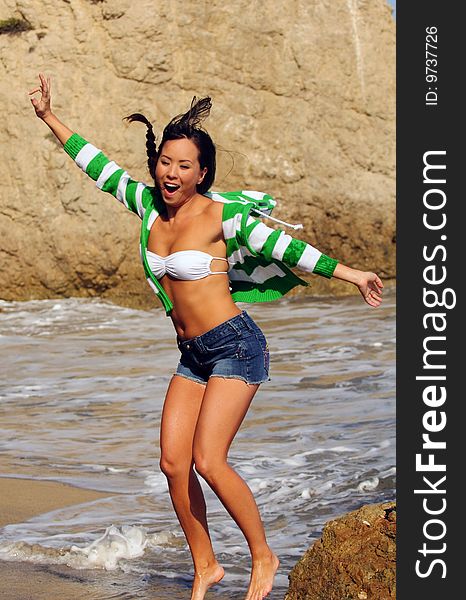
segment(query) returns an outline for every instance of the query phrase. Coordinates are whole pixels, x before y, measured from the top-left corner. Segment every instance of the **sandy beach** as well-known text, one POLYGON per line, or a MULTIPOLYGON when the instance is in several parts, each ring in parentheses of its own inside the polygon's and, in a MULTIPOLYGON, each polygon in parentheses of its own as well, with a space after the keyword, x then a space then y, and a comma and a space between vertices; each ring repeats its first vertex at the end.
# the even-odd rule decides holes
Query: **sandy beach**
MULTIPOLYGON (((80 600, 84 597, 93 598, 92 584, 78 571, 74 571, 65 567, 36 565, 24 562, 10 562, 0 561, 0 600, 7 600, 80 600)), ((63 507, 92 501, 110 495, 90 490, 82 489, 56 482, 13 478, 9 477, 5 478, 0 477, 0 529, 8 524, 21 523, 37 515, 63 507)))
MULTIPOLYGON (((61 565, 46 564, 40 565, 27 562, 10 562, 0 560, 0 600, 84 600, 95 600, 128 599, 133 597, 128 588, 129 581, 124 574, 98 569, 76 569, 61 565)), ((68 506, 89 502, 115 494, 108 494, 51 481, 41 481, 8 477, 0 477, 0 530, 8 524, 21 523, 35 516, 68 506)), ((187 597, 189 590, 185 585, 181 587, 175 580, 156 579, 145 582, 147 596, 154 600, 181 600, 187 597)), ((228 596, 219 596, 220 600, 226 600, 228 596)))
POLYGON ((0 528, 10 524, 23 522, 34 516, 46 513, 66 506, 83 503, 109 496, 109 494, 83 489, 52 481, 41 481, 8 477, 0 477, 0 528))

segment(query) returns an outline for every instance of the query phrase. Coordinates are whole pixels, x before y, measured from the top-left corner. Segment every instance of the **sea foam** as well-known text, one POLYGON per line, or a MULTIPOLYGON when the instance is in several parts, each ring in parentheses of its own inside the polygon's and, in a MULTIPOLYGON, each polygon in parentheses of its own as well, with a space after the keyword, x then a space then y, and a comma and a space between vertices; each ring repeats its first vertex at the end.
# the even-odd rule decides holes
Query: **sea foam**
POLYGON ((26 542, 17 542, 5 543, 0 546, 0 559, 8 561, 25 561, 40 564, 63 564, 78 569, 95 569, 116 570, 120 565, 120 561, 133 559, 141 557, 147 547, 157 547, 169 544, 174 536, 169 533, 160 533, 150 534, 142 527, 125 525, 119 528, 111 524, 103 535, 85 547, 81 547, 74 545, 68 548, 52 548, 38 544, 30 544, 26 542))

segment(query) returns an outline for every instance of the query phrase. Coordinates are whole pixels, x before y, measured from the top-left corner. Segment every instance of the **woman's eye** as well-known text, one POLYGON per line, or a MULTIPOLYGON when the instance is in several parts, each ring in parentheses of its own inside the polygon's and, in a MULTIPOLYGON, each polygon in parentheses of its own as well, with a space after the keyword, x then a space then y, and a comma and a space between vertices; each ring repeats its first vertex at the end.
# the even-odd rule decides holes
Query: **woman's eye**
POLYGON ((183 169, 189 169, 189 166, 187 165, 181 165, 180 168, 183 169))

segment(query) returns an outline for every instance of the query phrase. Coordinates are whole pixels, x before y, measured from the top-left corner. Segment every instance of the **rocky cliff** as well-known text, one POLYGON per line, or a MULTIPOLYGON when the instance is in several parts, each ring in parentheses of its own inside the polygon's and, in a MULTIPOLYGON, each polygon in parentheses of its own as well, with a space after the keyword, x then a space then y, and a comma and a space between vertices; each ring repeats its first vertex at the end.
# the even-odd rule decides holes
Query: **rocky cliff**
MULTIPOLYGON (((64 296, 101 295, 141 304, 154 302, 143 277, 138 255, 138 221, 117 202, 97 191, 62 151, 44 125, 35 117, 26 92, 36 84, 39 70, 53 76, 53 107, 62 120, 96 145, 138 179, 150 182, 146 169, 144 126, 123 124, 122 117, 136 111, 145 112, 160 132, 170 117, 186 109, 193 95, 212 95, 214 108, 206 125, 219 147, 219 169, 214 189, 258 189, 269 192, 279 200, 276 216, 306 225, 299 236, 350 265, 376 270, 386 278, 394 278, 395 244, 395 26, 386 0, 301 0, 260 2, 256 0, 210 1, 106 0, 0 0, 0 102, 2 109, 1 145, 0 272, 3 299, 22 299, 64 296)), ((327 282, 312 276, 312 291, 329 290, 327 282)))

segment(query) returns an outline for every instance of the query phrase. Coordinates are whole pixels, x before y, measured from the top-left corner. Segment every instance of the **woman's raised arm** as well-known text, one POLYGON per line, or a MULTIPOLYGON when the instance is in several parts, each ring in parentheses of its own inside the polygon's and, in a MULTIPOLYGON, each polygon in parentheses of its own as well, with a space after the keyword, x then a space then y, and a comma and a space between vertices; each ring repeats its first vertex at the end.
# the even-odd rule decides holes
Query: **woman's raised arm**
POLYGON ((31 97, 31 102, 38 117, 45 122, 57 138, 63 145, 66 152, 73 160, 89 177, 95 181, 98 188, 112 195, 127 208, 142 219, 148 207, 156 207, 157 201, 155 189, 132 179, 127 172, 105 156, 102 151, 71 130, 54 115, 51 109, 51 78, 39 73, 40 86, 30 91, 29 96, 40 92, 40 98, 31 97))
POLYGON ((36 115, 45 122, 63 146, 73 133, 69 128, 65 125, 52 113, 51 106, 51 78, 39 73, 40 85, 29 92, 30 97, 39 92, 41 93, 41 98, 31 97, 31 102, 34 108, 36 115))

